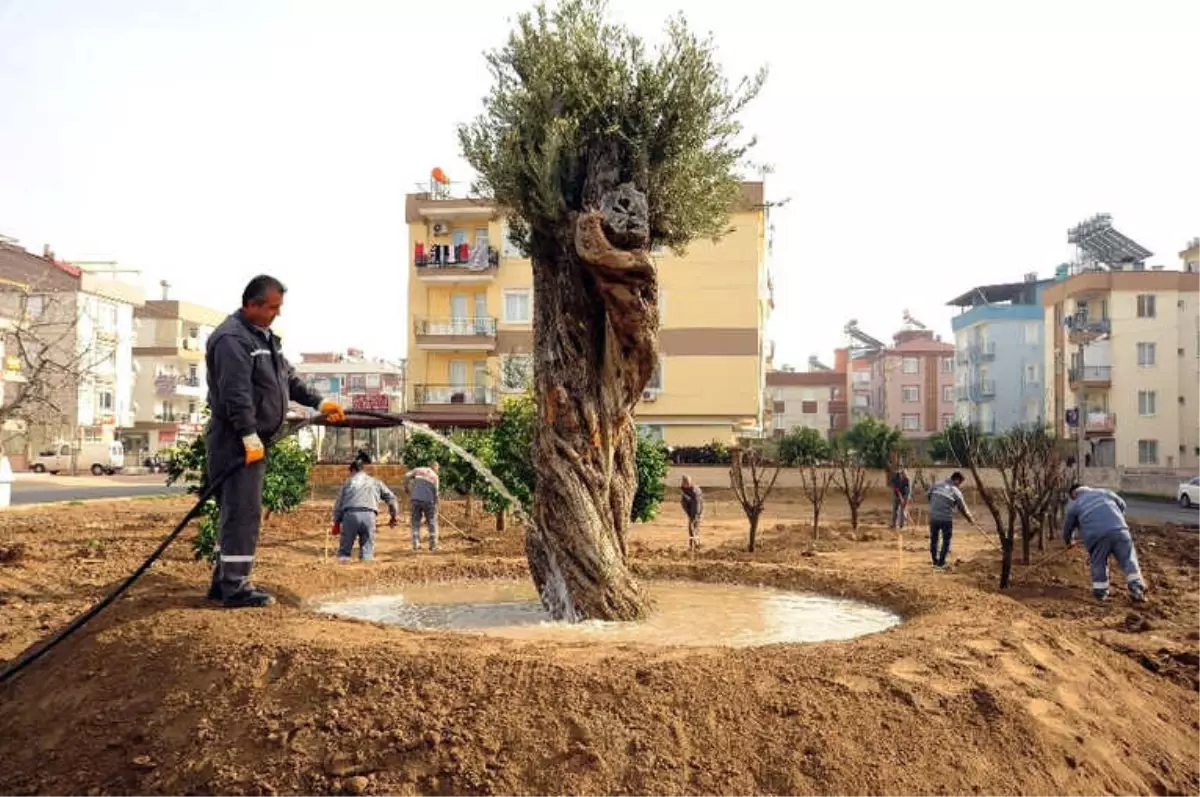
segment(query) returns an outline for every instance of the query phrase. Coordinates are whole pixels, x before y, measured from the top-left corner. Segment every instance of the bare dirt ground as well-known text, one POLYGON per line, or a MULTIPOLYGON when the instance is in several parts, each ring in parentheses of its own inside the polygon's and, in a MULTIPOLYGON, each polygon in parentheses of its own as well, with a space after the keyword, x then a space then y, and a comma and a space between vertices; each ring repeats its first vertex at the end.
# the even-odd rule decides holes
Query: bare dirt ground
MULTIPOLYGON (((419 633, 311 613, 306 600, 343 590, 416 581, 524 574, 520 529, 496 535, 488 518, 474 529, 485 541, 473 544, 444 528, 444 551, 412 553, 404 529, 381 529, 376 563, 342 566, 323 559, 330 502, 312 502, 290 516, 272 518, 264 530, 256 578, 281 600, 266 610, 225 611, 204 600, 208 574, 181 539, 128 595, 70 640, 0 690, 0 793, 310 793, 779 793, 1168 794, 1200 791, 1198 675, 1198 538, 1194 532, 1140 527, 1136 535, 1153 602, 1134 611, 1122 593, 1107 605, 1091 603, 1083 555, 1073 551, 1034 569, 1016 566, 1016 587, 997 591, 998 557, 984 536, 964 525, 956 531, 950 573, 931 570, 924 530, 897 535, 887 529, 882 505, 870 505, 859 532, 848 530, 844 502, 830 498, 819 540, 813 542, 807 504, 780 501, 768 506, 757 554, 746 553, 746 522, 735 505, 712 494, 699 556, 690 557, 678 508, 669 502, 660 521, 636 529, 630 554, 646 577, 758 583, 865 598, 901 612, 907 621, 888 632, 845 642, 735 650, 519 642, 443 633, 419 633)), ((185 499, 169 498, 12 511, 0 516, 0 661, 11 660, 94 601, 138 563, 185 510, 185 499)), ((448 515, 463 526, 457 506, 448 515)))

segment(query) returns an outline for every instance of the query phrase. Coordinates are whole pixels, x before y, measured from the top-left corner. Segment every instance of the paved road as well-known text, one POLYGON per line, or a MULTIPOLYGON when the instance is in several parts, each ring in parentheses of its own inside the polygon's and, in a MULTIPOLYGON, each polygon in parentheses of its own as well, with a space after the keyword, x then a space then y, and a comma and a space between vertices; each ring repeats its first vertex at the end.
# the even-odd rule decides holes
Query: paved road
POLYGON ((1127 498, 1127 516, 1134 519, 1158 523, 1169 522, 1184 525, 1196 526, 1200 525, 1200 508, 1183 509, 1179 504, 1134 498, 1127 498))
POLYGON ((182 493, 183 487, 166 487, 162 475, 98 477, 88 476, 71 477, 51 476, 33 477, 22 475, 12 486, 12 505, 19 505, 54 502, 163 495, 182 493))

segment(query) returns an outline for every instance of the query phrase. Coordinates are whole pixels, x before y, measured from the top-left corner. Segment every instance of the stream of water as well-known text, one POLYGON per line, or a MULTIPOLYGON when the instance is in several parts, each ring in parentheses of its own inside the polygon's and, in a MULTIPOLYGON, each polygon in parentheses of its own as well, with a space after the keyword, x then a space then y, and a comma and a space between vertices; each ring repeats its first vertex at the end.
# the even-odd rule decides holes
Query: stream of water
POLYGON ((524 580, 481 580, 405 586, 392 593, 327 599, 316 604, 316 611, 421 630, 448 630, 526 640, 606 643, 634 643, 658 645, 747 647, 777 643, 798 643, 842 640, 885 630, 901 622, 899 615, 864 603, 814 594, 743 585, 662 581, 645 584, 655 605, 648 619, 641 622, 552 622, 530 582, 524 580))

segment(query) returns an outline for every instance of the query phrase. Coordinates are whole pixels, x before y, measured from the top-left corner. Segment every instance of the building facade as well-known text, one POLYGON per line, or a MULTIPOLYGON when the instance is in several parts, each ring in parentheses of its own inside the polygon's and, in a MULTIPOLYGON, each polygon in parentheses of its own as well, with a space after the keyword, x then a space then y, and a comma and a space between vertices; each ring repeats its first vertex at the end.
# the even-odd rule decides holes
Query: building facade
MULTIPOLYGON (((532 263, 510 245, 502 212, 490 202, 424 193, 407 196, 406 213, 410 239, 407 414, 415 420, 441 426, 479 426, 491 422, 505 396, 523 392, 532 380, 533 308, 532 263)), ((660 287, 660 363, 635 412, 642 431, 673 445, 699 445, 716 439, 727 443, 737 436, 761 434, 765 418, 766 324, 772 302, 766 262, 766 216, 762 183, 745 183, 743 200, 731 216, 731 232, 718 242, 695 241, 683 259, 665 251, 655 251, 660 287)))
POLYGON ((207 393, 205 354, 208 338, 228 314, 187 302, 165 299, 148 301, 135 314, 137 337, 133 351, 136 375, 133 424, 121 433, 126 452, 136 461, 170 447, 190 442, 203 432, 207 393))
POLYGON ((871 415, 900 429, 904 439, 919 444, 946 427, 956 416, 954 345, 942 341, 928 329, 906 329, 893 335, 893 345, 871 357, 871 384, 873 388, 871 415))
POLYGON ((110 263, 69 263, 57 259, 48 248, 38 257, 10 241, 0 242, 0 278, 5 284, 3 311, 14 325, 7 334, 11 343, 22 337, 26 354, 18 356, 14 345, 7 348, 5 390, 7 395, 29 379, 52 382, 49 400, 28 404, 18 422, 5 424, 5 448, 28 456, 55 443, 107 443, 117 439, 119 429, 132 422, 134 382, 132 352, 134 311, 144 303, 139 272, 110 263), (43 348, 50 368, 39 368, 29 349, 43 348))
POLYGON ((963 311, 951 321, 955 337, 956 385, 954 392, 957 418, 993 435, 1021 426, 1044 426, 1048 384, 1044 377, 1044 313, 1041 294, 1049 281, 1039 281, 1032 275, 1022 282, 975 287, 947 303, 963 311))
POLYGON ((403 413, 405 364, 364 357, 362 350, 350 349, 345 352, 302 353, 300 362, 294 365, 296 373, 319 394, 339 402, 349 409, 375 410, 397 413, 403 413))
POLYGON ((1070 275, 1046 288, 1043 297, 1044 322, 1048 333, 1043 371, 1052 377, 1046 412, 1061 435, 1075 438, 1082 427, 1087 465, 1110 467, 1196 469, 1200 462, 1200 310, 1200 274, 1185 271, 1143 270, 1090 270, 1070 275), (1082 331, 1093 339, 1082 346, 1075 340, 1082 331))
MULTIPOLYGON (((838 361, 843 369, 813 370, 806 372, 770 371, 766 378, 768 396, 772 403, 772 436, 781 437, 795 428, 814 428, 830 440, 848 428, 849 419, 845 362, 838 361)), ((844 349, 838 352, 844 360, 844 349)))

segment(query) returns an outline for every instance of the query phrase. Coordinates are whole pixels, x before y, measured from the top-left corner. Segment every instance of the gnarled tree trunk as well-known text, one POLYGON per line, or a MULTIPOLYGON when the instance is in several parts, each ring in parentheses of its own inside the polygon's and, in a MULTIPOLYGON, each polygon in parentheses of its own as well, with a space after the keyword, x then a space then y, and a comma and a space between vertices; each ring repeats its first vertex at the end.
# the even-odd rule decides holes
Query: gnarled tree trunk
POLYGON ((569 214, 569 228, 553 231, 533 229, 531 237, 533 270, 535 386, 540 420, 534 440, 536 487, 533 504, 534 526, 527 535, 526 549, 532 575, 546 609, 557 619, 576 621, 587 619, 632 620, 645 616, 648 600, 627 566, 626 538, 636 486, 636 433, 631 413, 657 364, 657 275, 648 251, 648 213, 645 197, 630 184, 617 185, 614 169, 593 169, 583 193, 583 212, 569 214))

